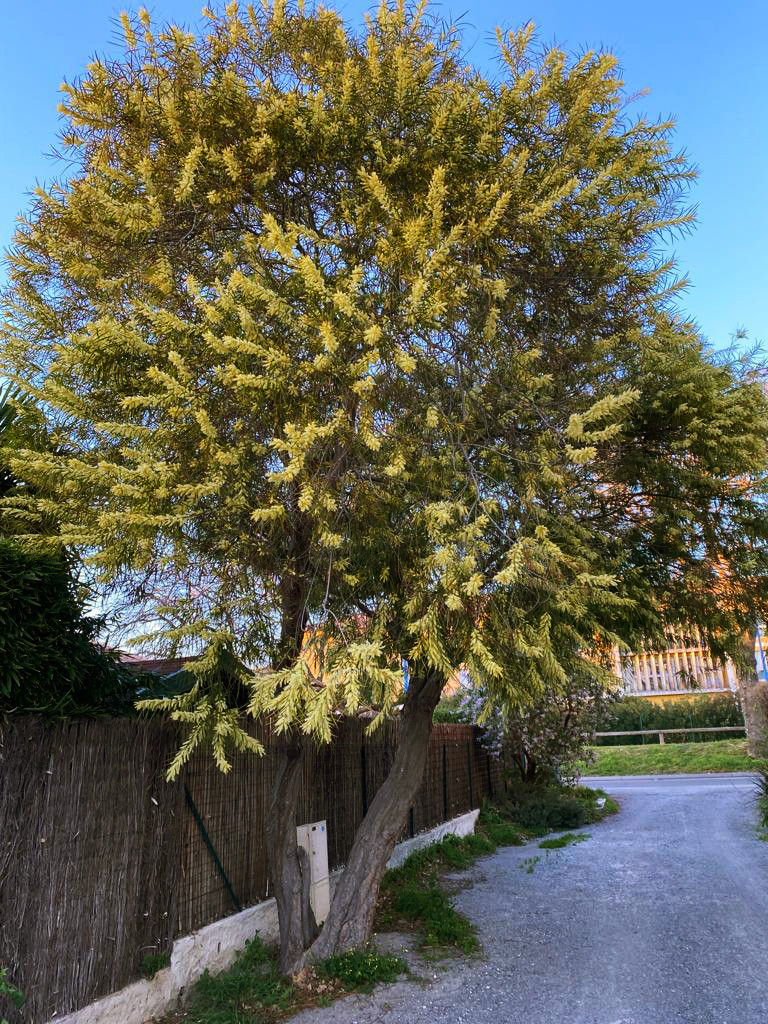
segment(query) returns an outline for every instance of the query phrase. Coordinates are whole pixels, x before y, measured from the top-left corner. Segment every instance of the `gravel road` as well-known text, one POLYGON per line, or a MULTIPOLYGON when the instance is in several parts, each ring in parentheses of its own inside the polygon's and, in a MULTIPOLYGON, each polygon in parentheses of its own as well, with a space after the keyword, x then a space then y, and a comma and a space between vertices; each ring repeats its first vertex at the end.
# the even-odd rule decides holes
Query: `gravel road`
POLYGON ((698 776, 632 777, 586 780, 617 797, 621 813, 590 830, 590 840, 556 851, 539 850, 536 843, 502 850, 477 862, 471 871, 453 877, 459 906, 477 925, 483 950, 476 959, 434 963, 412 960, 421 979, 380 986, 372 996, 351 996, 324 1010, 305 1011, 296 1020, 308 1024, 768 1024, 768 844, 756 839, 753 781, 744 775, 698 776))

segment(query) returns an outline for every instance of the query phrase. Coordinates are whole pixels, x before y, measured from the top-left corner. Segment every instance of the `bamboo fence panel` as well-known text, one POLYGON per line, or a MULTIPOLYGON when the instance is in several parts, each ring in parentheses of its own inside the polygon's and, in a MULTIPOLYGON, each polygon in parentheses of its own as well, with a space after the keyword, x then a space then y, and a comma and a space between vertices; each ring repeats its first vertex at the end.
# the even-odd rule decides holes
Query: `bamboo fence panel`
MULTIPOLYGON (((77 1009, 137 979, 147 953, 169 953, 173 940, 270 896, 263 824, 281 740, 263 727, 250 726, 266 746, 265 758, 236 753, 231 773, 222 776, 208 756, 195 756, 176 784, 165 783, 165 771, 180 741, 178 730, 168 722, 118 719, 46 722, 33 718, 16 718, 0 727, 0 964, 9 968, 11 980, 29 995, 22 1013, 0 1004, 0 1012, 13 1024, 40 1024, 77 1009)), ((400 723, 392 719, 368 736, 365 720, 341 720, 332 743, 317 750, 307 742, 298 824, 326 819, 330 869, 344 866, 359 824, 393 764, 400 723)), ((402 837, 418 833, 480 805, 483 798, 502 788, 501 767, 478 743, 478 731, 472 726, 436 725, 430 737, 424 780, 402 825, 402 837)))
MULTIPOLYGON (((0 738, 0 960, 27 995, 27 1003, 15 1021, 36 1024, 81 1007, 137 978, 145 954, 170 950, 175 930, 179 836, 182 814, 178 788, 166 785, 163 772, 179 738, 172 728, 128 719, 46 723, 26 717, 2 728, 0 738)), ((0 1007, 12 1023, 14 1011, 0 1007)))

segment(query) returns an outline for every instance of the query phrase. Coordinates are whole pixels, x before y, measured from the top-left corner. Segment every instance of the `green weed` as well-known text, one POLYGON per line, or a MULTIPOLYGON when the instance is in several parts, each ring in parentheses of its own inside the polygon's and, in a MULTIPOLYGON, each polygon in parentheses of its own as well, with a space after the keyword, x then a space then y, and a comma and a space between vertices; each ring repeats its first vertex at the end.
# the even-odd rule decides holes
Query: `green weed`
POLYGON ((592 837, 587 833, 575 834, 570 832, 558 837, 541 841, 538 845, 540 849, 559 849, 571 845, 583 842, 592 837))
POLYGON ((337 980, 347 989, 370 992, 377 982, 394 982, 399 975, 408 972, 407 964, 395 955, 383 955, 372 949, 365 950, 352 950, 329 958, 317 966, 317 973, 322 977, 337 980))
POLYGON ((165 953, 156 952, 145 955, 140 966, 140 972, 144 978, 151 979, 161 970, 166 969, 170 964, 170 953, 165 953))
POLYGON ((411 882, 403 886, 395 895, 393 901, 394 911, 401 916, 422 926, 425 933, 425 944, 431 946, 455 946, 467 954, 477 949, 477 940, 474 928, 468 919, 456 910, 449 896, 434 879, 425 887, 423 883, 411 882))
POLYGON ((518 867, 522 870, 525 870, 527 874, 532 874, 536 866, 541 861, 541 857, 537 855, 523 860, 518 867))
POLYGON ((602 810, 603 816, 618 813, 620 809, 620 806, 616 800, 601 791, 597 791, 604 796, 604 802, 602 810))
POLYGON ((264 1016, 258 1012, 266 1008, 286 1009, 295 991, 293 985, 278 972, 276 964, 270 953, 257 938, 248 943, 231 968, 215 975, 205 971, 193 988, 184 1017, 186 1024, 260 1024, 264 1016))
POLYGON ((511 823, 489 824, 486 828, 489 839, 498 846, 517 846, 522 845, 526 842, 526 838, 517 826, 511 823))
MULTIPOLYGON (((17 1008, 20 1009, 23 1005, 26 999, 25 994, 8 980, 8 969, 4 967, 0 967, 0 998, 7 1000, 17 1008)), ((9 1024, 6 1019, 2 1018, 0 1024, 9 1024)))

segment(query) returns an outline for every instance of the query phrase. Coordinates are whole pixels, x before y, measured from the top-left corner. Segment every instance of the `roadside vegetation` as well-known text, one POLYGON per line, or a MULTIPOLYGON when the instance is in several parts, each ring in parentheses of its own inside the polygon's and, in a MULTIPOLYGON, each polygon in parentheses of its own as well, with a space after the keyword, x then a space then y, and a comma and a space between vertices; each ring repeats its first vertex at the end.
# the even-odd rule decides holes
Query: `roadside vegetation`
POLYGON ((592 836, 588 833, 566 833, 564 835, 550 839, 543 840, 538 844, 539 848, 548 850, 559 849, 586 841, 592 836))
POLYGON ((761 828, 765 834, 765 838, 768 839, 768 763, 759 766, 756 786, 757 792, 757 802, 758 812, 761 828))
POLYGON ((576 765, 580 772, 595 775, 631 775, 746 771, 756 771, 762 763, 749 756, 745 738, 696 743, 629 745, 590 748, 594 758, 590 763, 580 762, 576 765))
MULTIPOLYGON (((475 860, 505 846, 519 846, 564 827, 582 827, 618 810, 618 805, 599 790, 554 785, 516 786, 481 810, 474 833, 464 837, 448 836, 442 842, 414 851, 402 865, 384 874, 375 916, 375 931, 413 931, 432 957, 457 953, 472 954, 479 949, 474 925, 458 910, 442 881, 443 875, 468 868, 475 860)), ((355 949, 329 958, 290 977, 280 973, 277 952, 255 939, 248 943, 229 970, 213 975, 206 971, 196 983, 184 1008, 165 1016, 155 1024, 274 1024, 310 1006, 326 1006, 349 991, 370 991, 377 983, 391 983, 409 972, 407 963, 396 955, 379 953, 375 948, 355 949)), ((557 849, 590 837, 568 832, 542 848, 557 849)), ((541 858, 530 858, 535 865, 541 858)))
MULTIPOLYGON (((660 729, 689 729, 744 725, 744 718, 737 694, 716 694, 674 699, 661 702, 652 702, 645 698, 629 697, 606 704, 597 731, 626 731, 660 729)), ((595 741, 597 746, 617 746, 658 744, 658 736, 637 736, 633 737, 603 737, 595 741)), ((672 734, 666 738, 666 743, 698 740, 708 742, 733 740, 735 733, 693 735, 672 734)))

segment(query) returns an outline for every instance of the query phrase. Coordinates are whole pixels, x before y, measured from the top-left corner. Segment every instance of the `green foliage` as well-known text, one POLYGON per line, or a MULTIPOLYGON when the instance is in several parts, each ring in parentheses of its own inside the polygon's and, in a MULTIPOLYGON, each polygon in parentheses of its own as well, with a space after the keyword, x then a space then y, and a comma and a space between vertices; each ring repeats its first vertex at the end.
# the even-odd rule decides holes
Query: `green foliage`
POLYGON ((768 829, 768 764, 757 765, 756 793, 758 812, 761 823, 764 829, 768 829))
POLYGON ((70 715, 100 713, 130 713, 133 682, 110 657, 101 652, 95 644, 100 622, 85 615, 69 566, 61 556, 25 551, 13 539, 0 537, 0 711, 32 712, 45 714, 70 715))
POLYGON ((513 789, 509 799, 510 814, 524 829, 551 831, 581 827, 591 821, 590 808, 583 796, 573 793, 567 788, 551 785, 519 785, 513 789))
MULTIPOLYGON (((429 672, 446 677, 465 663, 497 702, 515 710, 580 673, 605 680, 599 659, 612 643, 662 633, 664 616, 689 616, 725 648, 768 602, 762 487, 768 418, 765 396, 747 368, 715 365, 692 326, 673 312, 674 266, 658 258, 661 234, 691 222, 683 202, 693 173, 673 150, 671 125, 629 118, 615 58, 594 51, 577 58, 538 46, 529 27, 500 35, 498 69, 490 81, 468 65, 459 31, 441 27, 430 10, 385 3, 358 34, 333 11, 280 5, 208 13, 200 34, 124 19, 125 52, 92 62, 83 76, 64 86, 62 146, 70 162, 67 179, 37 190, 10 249, 1 370, 50 410, 53 444, 14 451, 8 467, 26 485, 23 512, 52 515, 63 525, 55 543, 86 551, 105 584, 148 604, 144 617, 162 625, 154 643, 202 650, 218 641, 252 664, 269 660, 275 671, 254 681, 249 710, 326 742, 338 711, 354 713, 364 700, 389 713, 401 695, 400 657, 408 657, 416 693, 429 672), (729 602, 719 601, 715 565, 729 566, 729 602), (307 630, 315 647, 311 667, 298 657, 307 630)), ((167 705, 189 716, 190 737, 231 749, 248 744, 234 709, 200 687, 198 708, 167 705)))
POLYGON ((462 704, 462 694, 458 693, 447 697, 443 697, 438 704, 433 714, 433 722, 438 723, 457 724, 467 722, 467 716, 462 704))
POLYGON ((386 872, 381 887, 383 905, 379 911, 379 921, 382 927, 387 926, 398 916, 416 924, 423 930, 425 944, 429 946, 454 946, 468 953, 476 949, 477 941, 472 924, 456 910, 449 895, 440 887, 438 872, 467 869, 476 858, 494 852, 500 845, 519 845, 525 840, 521 830, 492 805, 486 805, 481 811, 475 833, 464 837, 449 836, 440 842, 415 851, 399 867, 386 872))
POLYGON ((542 840, 538 845, 540 849, 559 849, 571 845, 583 842, 592 837, 586 833, 573 834, 575 833, 567 833, 563 835, 552 839, 542 840))
POLYGON ((619 805, 601 789, 597 789, 587 786, 567 786, 567 793, 577 799, 584 805, 588 822, 593 823, 600 821, 609 814, 618 813, 619 805))
POLYGON ((250 940, 231 968, 213 976, 206 970, 193 987, 184 1014, 185 1024, 261 1024, 263 1017, 259 1011, 266 1008, 287 1008, 294 992, 292 984, 278 973, 274 959, 258 939, 250 940))
POLYGON ((158 972, 166 968, 170 965, 170 953, 155 952, 146 954, 143 958, 140 967, 140 971, 143 977, 150 979, 154 977, 158 972))
POLYGON ((407 972, 407 964, 398 956, 381 954, 374 949, 352 950, 329 958, 317 965, 317 971, 320 976, 340 981, 343 986, 350 990, 370 991, 378 982, 391 983, 400 975, 407 972))
POLYGON ((477 947, 477 940, 474 928, 469 920, 455 910, 450 898, 436 881, 424 886, 419 883, 408 883, 396 892, 393 901, 393 908, 395 912, 408 920, 418 923, 424 930, 425 944, 429 946, 454 946, 466 953, 473 952, 477 947))
POLYGON ((632 775, 712 772, 753 771, 758 763, 747 753, 747 740, 727 740, 724 741, 678 744, 659 744, 617 746, 593 748, 595 759, 587 766, 577 766, 596 775, 632 775))
MULTIPOLYGON (((19 1010, 22 1007, 26 999, 25 994, 8 980, 8 969, 5 967, 0 967, 0 1001, 8 1001, 19 1010)), ((8 1024, 7 1019, 1 1018, 0 1024, 8 1024)))
POLYGON ((519 826, 508 822, 491 822, 483 826, 489 840, 497 846, 502 846, 523 845, 526 839, 519 826))
MULTIPOLYGON (((743 726, 744 720, 739 700, 735 694, 720 694, 711 696, 701 696, 654 702, 638 697, 625 698, 608 705, 598 725, 598 731, 628 731, 644 729, 688 728, 724 726, 743 726)), ((600 746, 658 743, 657 736, 639 737, 606 737, 597 741, 600 746)), ((668 736, 666 742, 694 742, 705 737, 692 734, 673 735, 668 736)), ((716 733, 706 737, 713 742, 719 738, 716 733)), ((724 733, 722 739, 733 739, 734 734, 724 733)))
POLYGON ((485 836, 498 846, 521 845, 529 838, 521 828, 521 826, 510 819, 511 809, 508 802, 501 803, 497 800, 496 802, 486 801, 481 808, 476 825, 477 833, 485 836))
POLYGON ((239 726, 242 707, 242 698, 251 674, 234 655, 229 645, 217 637, 200 658, 188 665, 186 669, 190 684, 189 688, 177 696, 145 698, 137 702, 138 709, 146 711, 168 710, 172 719, 184 723, 188 729, 186 738, 172 761, 169 774, 176 777, 198 746, 209 747, 219 769, 225 774, 229 772, 231 765, 227 757, 227 749, 230 745, 237 750, 263 754, 263 745, 239 726))
POLYGON ((519 870, 525 870, 526 873, 531 874, 534 872, 536 866, 541 860, 541 855, 536 855, 525 859, 519 864, 519 870))
POLYGON ((482 724, 481 741, 489 752, 512 766, 527 785, 554 777, 562 781, 567 775, 573 762, 584 759, 596 728, 615 698, 615 680, 610 681, 603 675, 576 668, 567 678, 544 687, 524 703, 495 705, 493 691, 472 685, 465 686, 456 696, 453 714, 461 721, 482 724))

